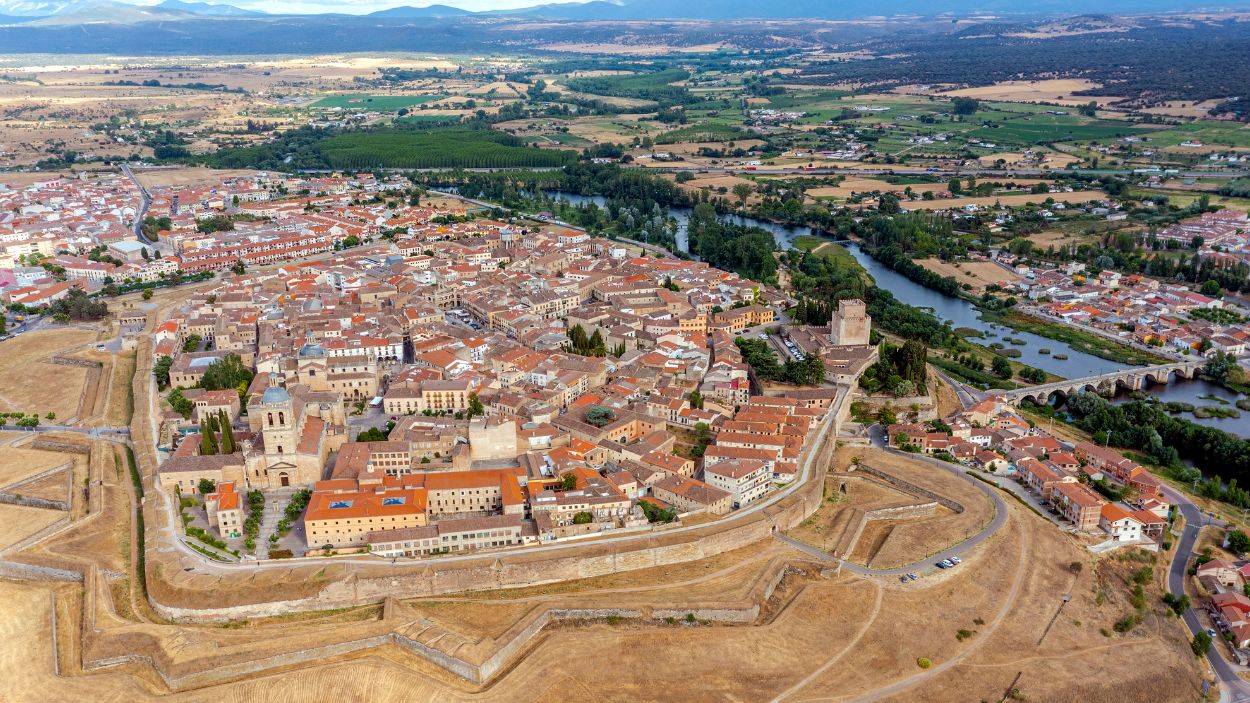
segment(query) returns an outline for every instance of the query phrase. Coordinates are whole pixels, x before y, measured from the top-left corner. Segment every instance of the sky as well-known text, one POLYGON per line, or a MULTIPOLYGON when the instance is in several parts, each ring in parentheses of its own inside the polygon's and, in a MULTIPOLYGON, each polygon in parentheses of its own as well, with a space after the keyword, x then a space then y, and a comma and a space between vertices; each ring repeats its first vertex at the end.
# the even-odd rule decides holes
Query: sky
MULTIPOLYGON (((236 0, 205 0, 209 2, 218 2, 248 9, 274 13, 327 13, 364 14, 378 10, 404 5, 423 7, 433 4, 445 5, 473 11, 522 8, 550 2, 566 2, 570 0, 236 0)), ((144 4, 156 4, 161 0, 146 0, 144 4)))
MULTIPOLYGON (((197 0, 220 4, 228 4, 247 9, 276 14, 311 14, 324 13, 365 14, 379 10, 404 5, 424 7, 434 4, 446 5, 472 11, 512 9, 544 4, 586 0, 197 0)), ((90 0, 0 0, 0 15, 33 16, 44 16, 61 13, 85 4, 90 4, 90 0)), ((116 0, 133 5, 157 5, 163 0, 116 0)))

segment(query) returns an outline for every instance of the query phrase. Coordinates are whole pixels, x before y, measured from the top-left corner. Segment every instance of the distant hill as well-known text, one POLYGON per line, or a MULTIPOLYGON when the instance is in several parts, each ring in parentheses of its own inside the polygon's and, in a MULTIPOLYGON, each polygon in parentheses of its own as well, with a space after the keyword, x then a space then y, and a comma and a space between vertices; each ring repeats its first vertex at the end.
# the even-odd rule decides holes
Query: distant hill
POLYGON ((468 16, 475 14, 469 11, 444 5, 431 5, 426 7, 400 6, 374 12, 367 16, 372 17, 395 18, 422 18, 426 17, 435 18, 468 16))
MULTIPOLYGON (((577 21, 693 19, 712 20, 770 19, 846 19, 891 16, 964 16, 986 13, 1016 18, 1031 15, 1075 15, 1101 13, 1135 13, 1202 9, 1209 6, 1209 0, 1033 0, 1025 5, 1016 0, 951 0, 937 5, 930 0, 797 0, 769 3, 754 0, 591 0, 587 2, 542 3, 518 9, 472 12, 440 3, 423 7, 401 5, 364 15, 373 18, 402 18, 523 17, 577 21)), ((172 21, 187 17, 268 18, 277 16, 229 5, 195 0, 164 0, 159 5, 143 6, 108 0, 0 0, 0 17, 70 18, 55 23, 68 25, 75 18, 92 23, 133 24, 146 16, 154 21, 172 21)), ((301 16, 329 22, 346 16, 340 13, 326 13, 301 16)), ((1234 0, 1234 4, 1250 5, 1250 0, 1234 0)))
POLYGON ((1066 14, 1121 12, 1140 12, 1201 9, 1210 5, 1202 0, 1035 0, 1024 5, 1017 0, 953 0, 939 4, 926 0, 791 0, 785 2, 767 3, 751 0, 627 0, 618 4, 599 0, 585 3, 550 4, 509 11, 497 11, 490 14, 533 16, 572 20, 631 19, 704 19, 709 20, 809 18, 842 19, 903 15, 926 16, 965 15, 987 12, 1017 15, 1061 13, 1066 14))
POLYGON ((266 13, 239 8, 231 5, 202 2, 184 2, 180 0, 164 0, 157 7, 201 15, 227 17, 264 17, 266 13))
POLYGON ((176 21, 197 18, 194 13, 158 6, 141 6, 107 0, 82 0, 74 2, 61 3, 54 13, 31 21, 27 25, 85 25, 90 24, 113 25, 127 25, 156 22, 176 21))

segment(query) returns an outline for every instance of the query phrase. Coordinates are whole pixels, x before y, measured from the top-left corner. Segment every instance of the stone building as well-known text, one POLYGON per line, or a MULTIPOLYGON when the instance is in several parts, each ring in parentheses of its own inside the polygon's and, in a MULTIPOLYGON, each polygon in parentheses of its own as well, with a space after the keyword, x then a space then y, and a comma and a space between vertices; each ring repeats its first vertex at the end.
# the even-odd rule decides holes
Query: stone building
POLYGON ((276 373, 269 376, 269 386, 259 397, 253 396, 249 403, 248 417, 251 430, 255 435, 250 442, 245 441, 243 449, 247 462, 247 479, 250 487, 273 488, 292 486, 309 487, 320 479, 329 453, 338 449, 347 439, 346 421, 341 394, 327 391, 314 391, 299 383, 285 389, 281 384, 280 376, 276 373))
POLYGON ((836 346, 860 346, 869 344, 871 324, 870 319, 866 311, 866 304, 861 300, 840 300, 832 316, 830 328, 830 341, 836 346))

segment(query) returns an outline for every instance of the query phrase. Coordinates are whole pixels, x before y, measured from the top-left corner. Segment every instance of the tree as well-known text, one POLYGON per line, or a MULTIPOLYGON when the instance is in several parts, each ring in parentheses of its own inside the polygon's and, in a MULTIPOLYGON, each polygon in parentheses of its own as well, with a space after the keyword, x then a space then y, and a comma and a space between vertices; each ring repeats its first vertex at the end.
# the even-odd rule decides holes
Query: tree
POLYGON ((748 183, 736 183, 732 188, 732 192, 738 199, 741 205, 745 205, 746 201, 754 191, 754 187, 748 183))
POLYGON ((1228 533, 1227 540, 1229 549, 1237 554, 1244 554, 1250 551, 1250 537, 1243 530, 1233 530, 1228 533))
POLYGON ((952 102, 952 109, 954 114, 964 116, 974 114, 979 108, 979 103, 976 99, 964 97, 956 97, 952 102))
POLYGON ((1203 295, 1217 298, 1222 296, 1222 290, 1218 281, 1214 279, 1208 279, 1202 283, 1200 291, 1203 295))
POLYGON ((1010 379, 1013 373, 1011 365, 1007 358, 1001 356, 995 355, 992 361, 992 370, 995 375, 1004 379, 1010 379))
POLYGON ((358 442, 363 442, 384 441, 387 439, 387 435, 378 428, 374 427, 362 432, 358 433, 356 440, 358 442))
POLYGON ((1203 367, 1202 374, 1214 382, 1225 384, 1231 383, 1236 384, 1241 383, 1244 377, 1244 373, 1235 356, 1224 352, 1216 352, 1203 367))
POLYGON ((153 366, 153 374, 161 388, 168 386, 170 382, 170 372, 173 362, 172 356, 167 355, 162 355, 153 366))
POLYGON ((1096 115, 1098 106, 1096 101, 1091 101, 1078 107, 1079 114, 1088 117, 1095 117, 1096 115))
POLYGON ((167 399, 173 409, 185 418, 190 418, 195 405, 183 395, 180 389, 174 388, 170 393, 167 399))
POLYGON ((237 448, 229 418, 224 410, 219 410, 218 419, 222 434, 221 439, 221 454, 233 454, 237 448))
POLYGON ((1206 655, 1210 649, 1212 644, 1212 639, 1206 632, 1200 631, 1194 635, 1191 645, 1191 649, 1197 657, 1202 657, 1206 655))
POLYGON ((254 375, 252 371, 243 366, 241 359, 238 354, 228 353, 222 358, 209 365, 205 370, 200 383, 201 387, 208 390, 220 390, 237 388, 240 384, 245 382, 250 384, 254 375))
POLYGON ((145 301, 151 300, 154 294, 152 289, 148 288, 143 291, 140 297, 145 301))
POLYGON ((615 419, 615 412, 609 408, 599 405, 592 405, 586 412, 584 418, 587 423, 597 427, 604 427, 615 419))
POLYGON ((203 339, 198 335, 192 334, 185 338, 182 351, 188 353, 198 351, 199 346, 203 339))
POLYGON ((570 473, 563 476, 561 486, 564 491, 569 491, 577 489, 577 475, 570 473))
POLYGON ((469 394, 468 417, 471 419, 477 416, 481 416, 485 415, 485 409, 476 392, 469 394))
POLYGON ((703 409, 704 405, 704 399, 702 395, 698 390, 694 390, 689 395, 689 401, 692 407, 698 409, 703 409))
POLYGON ((207 478, 203 478, 198 483, 198 491, 203 495, 207 495, 214 492, 216 489, 216 485, 214 481, 207 478))
POLYGON ((588 524, 593 521, 593 517, 592 513, 584 511, 580 511, 574 515, 573 522, 575 524, 588 524))
POLYGON ((697 458, 702 457, 705 453, 707 448, 711 443, 713 438, 710 425, 703 421, 695 423, 694 430, 696 443, 691 453, 697 458))
POLYGON ((200 454, 205 456, 218 454, 218 448, 215 436, 208 421, 204 419, 200 425, 201 438, 200 447, 200 454))

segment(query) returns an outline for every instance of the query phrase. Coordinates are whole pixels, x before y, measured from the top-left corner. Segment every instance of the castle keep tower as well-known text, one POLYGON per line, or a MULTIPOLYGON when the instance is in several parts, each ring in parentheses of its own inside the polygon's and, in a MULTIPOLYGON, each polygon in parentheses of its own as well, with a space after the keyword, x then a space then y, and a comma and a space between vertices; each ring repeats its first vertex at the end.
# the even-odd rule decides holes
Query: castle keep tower
POLYGON ((866 305, 861 299, 840 300, 836 309, 832 314, 830 328, 830 340, 834 346, 856 346, 869 344, 871 323, 866 311, 866 305))

